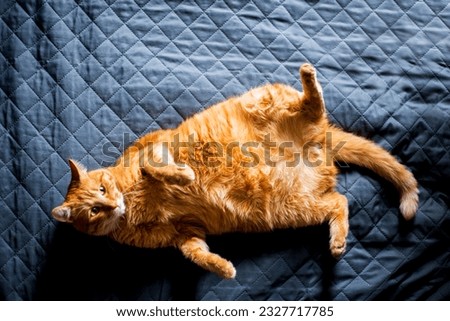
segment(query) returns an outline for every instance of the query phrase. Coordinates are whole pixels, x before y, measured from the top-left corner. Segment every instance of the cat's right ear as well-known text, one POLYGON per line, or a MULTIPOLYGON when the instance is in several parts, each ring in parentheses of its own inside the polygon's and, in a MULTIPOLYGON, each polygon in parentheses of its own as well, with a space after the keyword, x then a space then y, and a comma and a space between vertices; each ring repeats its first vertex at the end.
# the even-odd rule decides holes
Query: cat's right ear
POLYGON ((71 172, 72 182, 79 182, 81 177, 87 172, 86 168, 84 166, 77 162, 73 160, 69 159, 69 164, 71 172))
POLYGON ((62 205, 57 207, 52 210, 52 216, 58 221, 68 223, 72 223, 71 210, 69 207, 62 205))

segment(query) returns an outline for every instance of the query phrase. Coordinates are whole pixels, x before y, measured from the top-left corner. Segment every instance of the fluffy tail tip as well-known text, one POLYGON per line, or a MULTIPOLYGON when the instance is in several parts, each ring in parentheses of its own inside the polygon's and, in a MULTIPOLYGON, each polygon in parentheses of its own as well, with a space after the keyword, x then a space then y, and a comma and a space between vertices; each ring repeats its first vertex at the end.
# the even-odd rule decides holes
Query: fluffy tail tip
POLYGON ((419 192, 417 188, 412 189, 414 190, 408 191, 403 193, 400 200, 400 211, 406 220, 410 220, 414 217, 416 213, 418 208, 419 196, 418 197, 419 192))

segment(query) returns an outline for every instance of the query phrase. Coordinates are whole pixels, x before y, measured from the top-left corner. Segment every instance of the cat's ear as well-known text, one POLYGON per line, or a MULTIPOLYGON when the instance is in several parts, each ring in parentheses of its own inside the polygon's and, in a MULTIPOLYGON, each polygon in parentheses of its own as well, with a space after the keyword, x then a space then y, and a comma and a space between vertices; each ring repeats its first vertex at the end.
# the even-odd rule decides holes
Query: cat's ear
POLYGON ((62 222, 71 223, 72 221, 71 213, 71 209, 69 207, 62 205, 57 207, 52 210, 52 216, 58 221, 62 222))
POLYGON ((85 175, 87 171, 85 167, 79 163, 73 160, 69 159, 69 165, 71 170, 72 182, 79 182, 81 178, 81 177, 85 175))

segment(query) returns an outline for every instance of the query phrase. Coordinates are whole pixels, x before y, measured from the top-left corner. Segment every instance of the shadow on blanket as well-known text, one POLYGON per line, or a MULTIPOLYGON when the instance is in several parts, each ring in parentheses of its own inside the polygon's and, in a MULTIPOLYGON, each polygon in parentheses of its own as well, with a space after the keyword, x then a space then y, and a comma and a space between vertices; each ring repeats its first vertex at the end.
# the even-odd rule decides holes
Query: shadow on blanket
MULTIPOLYGON (((36 300, 137 300, 141 299, 166 300, 198 300, 199 287, 203 285, 210 287, 211 283, 234 282, 221 279, 213 274, 199 268, 184 258, 177 249, 141 249, 120 245, 106 238, 83 235, 69 226, 58 225, 47 260, 38 280, 36 300), (203 282, 206 277, 209 282, 203 282)), ((208 241, 210 247, 234 263, 238 269, 237 281, 245 284, 252 271, 247 268, 239 269, 240 264, 244 265, 249 262, 256 261, 258 266, 265 266, 263 260, 269 260, 268 265, 272 265, 276 256, 284 257, 288 265, 292 264, 295 272, 298 267, 311 261, 311 256, 319 264, 321 284, 315 291, 320 288, 317 299, 322 300, 331 299, 329 289, 332 283, 335 261, 330 255, 328 245, 328 225, 292 230, 276 231, 272 233, 250 234, 232 234, 210 237, 208 241), (298 255, 292 254, 298 251, 298 255)), ((281 286, 284 280, 272 280, 281 286)))

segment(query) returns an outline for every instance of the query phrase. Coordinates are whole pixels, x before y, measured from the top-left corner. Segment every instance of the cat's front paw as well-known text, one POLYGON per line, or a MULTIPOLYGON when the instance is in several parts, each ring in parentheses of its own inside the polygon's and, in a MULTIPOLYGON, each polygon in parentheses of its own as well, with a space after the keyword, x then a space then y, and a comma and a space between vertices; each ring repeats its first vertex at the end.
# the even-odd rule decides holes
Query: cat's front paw
POLYGON ((217 273, 222 277, 226 279, 231 279, 235 278, 236 274, 236 270, 231 262, 225 262, 227 263, 223 265, 217 273))
POLYGON ((223 278, 230 279, 235 277, 236 271, 232 263, 223 258, 217 254, 210 252, 208 246, 204 240, 196 237, 192 237, 185 240, 182 240, 179 246, 180 249, 185 256, 203 268, 207 270, 215 273, 223 278))
POLYGON ((195 176, 196 178, 194 171, 188 166, 183 167, 175 165, 170 169, 171 173, 165 177, 166 182, 170 184, 178 185, 183 186, 188 185, 195 181, 195 176))

